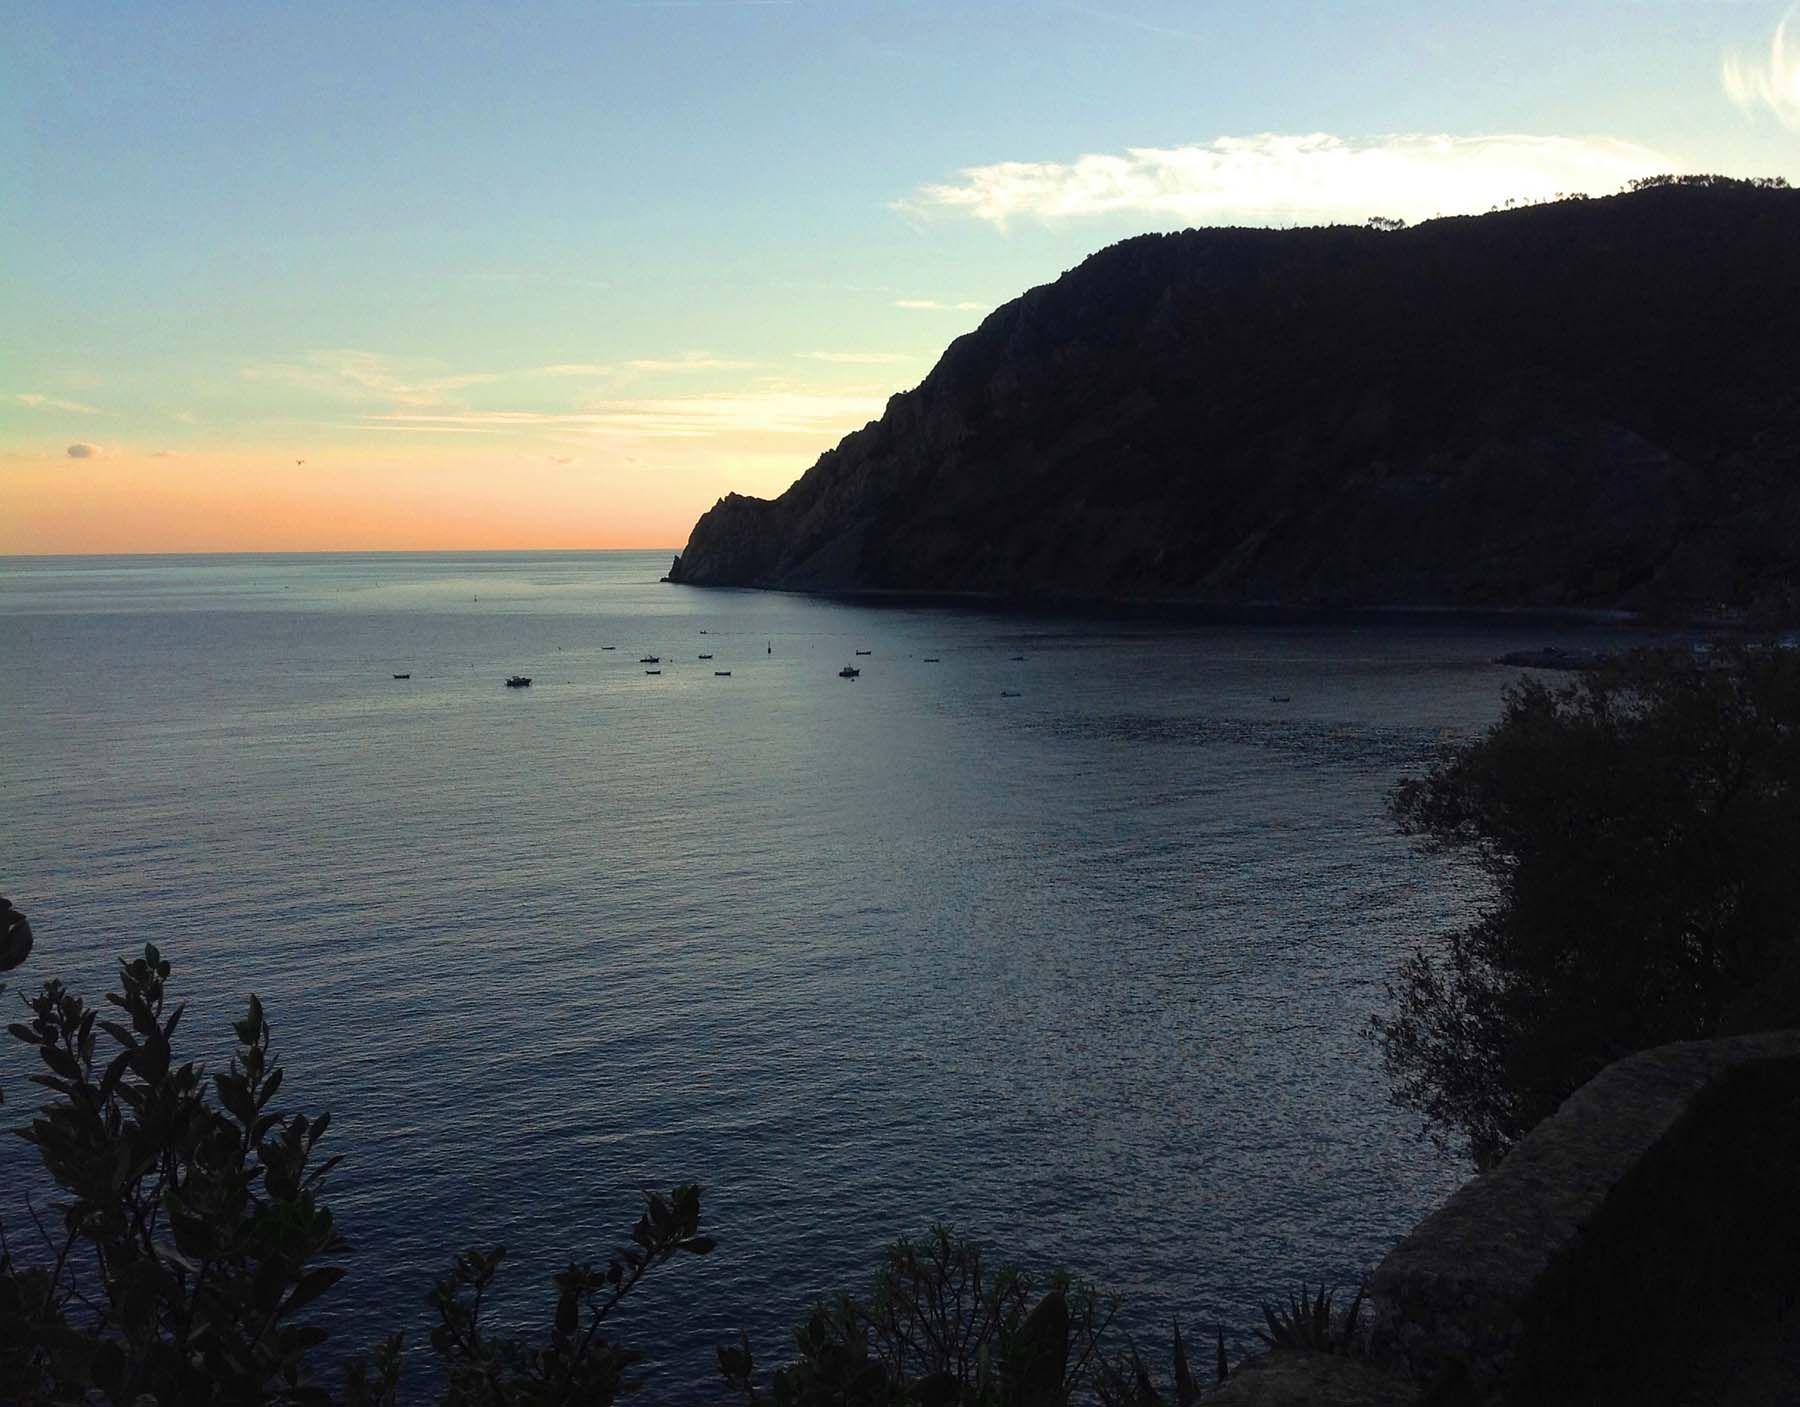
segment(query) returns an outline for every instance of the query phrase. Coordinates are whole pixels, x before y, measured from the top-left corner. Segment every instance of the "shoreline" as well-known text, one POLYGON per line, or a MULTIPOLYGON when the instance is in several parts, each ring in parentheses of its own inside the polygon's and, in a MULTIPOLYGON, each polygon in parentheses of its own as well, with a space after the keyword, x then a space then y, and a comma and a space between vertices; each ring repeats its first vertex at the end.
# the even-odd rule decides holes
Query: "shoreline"
POLYGON ((1268 601, 1227 601, 1199 596, 1015 595, 991 591, 861 587, 811 588, 775 585, 728 585, 681 580, 664 575, 660 583, 706 591, 768 592, 869 606, 969 609, 1016 615, 1115 615, 1221 624, 1270 624, 1297 625, 1368 620, 1416 623, 1450 621, 1473 624, 1537 624, 1564 629, 1583 626, 1616 628, 1653 636, 1677 632, 1741 636, 1780 635, 1781 629, 1751 629, 1740 619, 1685 614, 1658 620, 1638 611, 1615 607, 1465 606, 1439 603, 1303 604, 1268 601))

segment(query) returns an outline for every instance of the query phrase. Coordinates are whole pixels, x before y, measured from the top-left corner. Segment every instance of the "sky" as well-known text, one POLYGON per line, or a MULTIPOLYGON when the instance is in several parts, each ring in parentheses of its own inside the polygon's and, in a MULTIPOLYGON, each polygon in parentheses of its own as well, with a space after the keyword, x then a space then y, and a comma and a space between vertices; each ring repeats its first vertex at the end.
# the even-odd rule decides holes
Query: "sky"
POLYGON ((1208 224, 1297 225, 1466 213, 1567 191, 1603 195, 1659 171, 1800 178, 1800 14, 1750 0, 1545 0, 1541 3, 1084 0, 584 0, 580 3, 112 4, 95 0, 0 0, 0 553, 681 547, 695 518, 725 492, 776 495, 999 305, 1130 234, 1208 224))

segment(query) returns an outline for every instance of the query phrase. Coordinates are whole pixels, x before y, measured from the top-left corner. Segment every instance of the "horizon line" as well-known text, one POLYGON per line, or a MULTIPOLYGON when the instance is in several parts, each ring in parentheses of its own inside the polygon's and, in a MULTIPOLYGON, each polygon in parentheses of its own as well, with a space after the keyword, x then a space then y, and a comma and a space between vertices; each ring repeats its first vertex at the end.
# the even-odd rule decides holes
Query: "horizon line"
POLYGON ((295 548, 101 551, 81 552, 0 552, 0 561, 25 560, 53 560, 77 558, 172 557, 399 555, 528 555, 671 552, 678 554, 683 549, 674 546, 606 547, 464 547, 451 546, 424 548, 295 548))

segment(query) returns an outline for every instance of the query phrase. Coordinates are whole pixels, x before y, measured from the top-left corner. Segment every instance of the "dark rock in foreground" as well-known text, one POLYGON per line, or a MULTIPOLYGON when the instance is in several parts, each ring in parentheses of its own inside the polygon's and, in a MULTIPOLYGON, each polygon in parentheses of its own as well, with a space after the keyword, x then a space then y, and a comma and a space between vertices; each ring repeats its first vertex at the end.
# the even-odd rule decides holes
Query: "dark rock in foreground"
POLYGON ((798 589, 978 592, 1027 597, 1156 597, 1223 603, 1663 608, 1791 604, 1800 504, 1800 191, 1683 186, 1430 223, 1411 229, 1200 230, 1129 239, 1004 306, 951 345, 931 374, 772 501, 729 495, 701 518, 668 577, 675 582, 798 589))

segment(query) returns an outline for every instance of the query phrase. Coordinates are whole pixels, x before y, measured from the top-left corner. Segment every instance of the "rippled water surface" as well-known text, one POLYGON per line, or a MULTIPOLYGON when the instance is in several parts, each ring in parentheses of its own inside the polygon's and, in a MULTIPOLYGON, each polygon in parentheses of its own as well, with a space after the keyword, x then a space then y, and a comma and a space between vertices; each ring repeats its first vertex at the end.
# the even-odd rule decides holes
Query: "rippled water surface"
MULTIPOLYGON (((411 1324, 415 1373, 424 1370, 423 1294, 456 1247, 504 1240, 516 1259, 502 1313, 548 1314, 544 1277, 572 1256, 602 1255, 634 1217, 640 1187, 702 1181, 717 1253, 670 1269, 629 1306, 622 1332, 655 1351, 667 1396, 705 1392, 713 1344, 747 1326, 767 1362, 813 1295, 864 1281, 886 1241, 945 1219, 1034 1262, 1062 1262, 1121 1294, 1124 1323, 1156 1342, 1173 1316, 1246 1339, 1257 1301, 1304 1277, 1348 1283, 1462 1177, 1393 1109, 1363 1027, 1402 948, 1457 918, 1474 897, 1451 871, 1417 858, 1383 816, 1383 792, 1436 744, 1491 721, 1510 671, 1488 663, 1500 651, 1545 643, 1546 626, 1361 621, 1282 626, 920 609, 658 585, 668 554, 0 560, 0 885, 32 917, 40 941, 19 987, 55 973, 98 995, 118 953, 150 939, 168 950, 191 1008, 185 1031, 218 1052, 248 990, 270 1005, 295 1102, 334 1111, 332 1204, 355 1246, 334 1319, 360 1344, 380 1325, 411 1324)), ((24 1146, 0 1147, 0 1217, 17 1222, 24 1146)), ((19 1053, 0 1054, 13 1120, 30 1104, 19 1053)))

